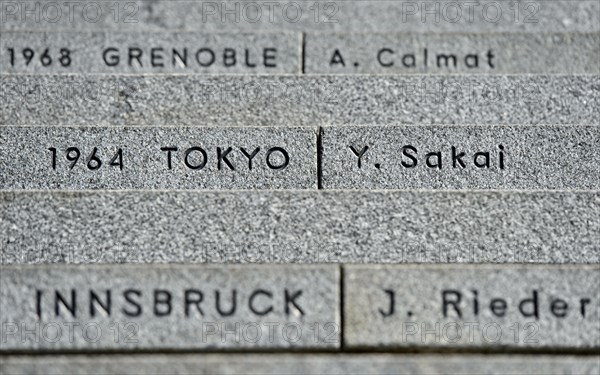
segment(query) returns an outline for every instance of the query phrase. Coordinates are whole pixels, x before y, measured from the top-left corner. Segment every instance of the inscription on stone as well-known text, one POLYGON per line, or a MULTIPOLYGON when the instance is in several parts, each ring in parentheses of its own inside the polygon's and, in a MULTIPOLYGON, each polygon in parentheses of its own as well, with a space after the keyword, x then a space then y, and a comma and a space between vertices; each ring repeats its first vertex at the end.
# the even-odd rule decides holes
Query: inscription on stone
POLYGON ((316 188, 316 134, 314 128, 279 128, 135 127, 115 128, 103 127, 0 127, 0 188, 5 189, 179 189, 201 189, 316 188))
POLYGON ((600 74, 600 66, 597 62, 600 51, 600 33, 526 33, 484 34, 479 33, 467 34, 354 34, 350 33, 340 34, 316 33, 307 35, 305 52, 307 73, 323 74, 332 73, 374 73, 387 74, 434 73, 475 73, 510 74, 529 73, 548 74, 552 73, 589 74, 600 74))
POLYGON ((199 73, 288 74, 299 73, 300 65, 300 38, 298 33, 252 33, 218 34, 186 32, 147 32, 143 33, 127 32, 3 32, 0 41, 0 72, 5 73, 199 73))
POLYGON ((322 179, 324 188, 341 189, 351 188, 400 189, 418 188, 473 189, 598 189, 600 185, 600 167, 596 161, 600 158, 600 129, 596 126, 506 126, 492 127, 470 126, 410 126, 378 127, 370 126, 349 128, 333 127, 324 127, 322 131, 322 179))
POLYGON ((121 350, 147 349, 282 348, 339 348, 340 329, 339 322, 339 271, 331 266, 252 266, 246 267, 174 266, 154 265, 150 266, 91 267, 65 266, 24 267, 2 267, 0 274, 1 325, 2 351, 33 349, 55 350, 64 349, 117 349, 121 350))
POLYGON ((597 292, 600 285, 600 269, 598 265, 565 266, 551 265, 529 266, 518 265, 501 267, 485 265, 449 266, 360 266, 347 266, 344 272, 344 299, 345 345, 352 347, 472 347, 482 348, 515 347, 598 349, 600 345, 598 326, 600 303, 597 292))

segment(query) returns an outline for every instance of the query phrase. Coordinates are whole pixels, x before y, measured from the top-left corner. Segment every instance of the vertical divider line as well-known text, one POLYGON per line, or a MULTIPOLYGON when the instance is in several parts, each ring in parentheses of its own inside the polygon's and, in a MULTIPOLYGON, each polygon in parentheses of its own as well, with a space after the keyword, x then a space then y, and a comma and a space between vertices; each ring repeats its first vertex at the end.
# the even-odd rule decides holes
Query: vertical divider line
POLYGON ((305 73, 305 60, 306 40, 306 34, 307 33, 303 32, 301 34, 301 63, 300 61, 301 67, 300 65, 301 74, 304 75, 305 73))
POLYGON ((317 188, 318 190, 322 190, 322 137, 322 128, 323 127, 319 126, 317 132, 317 153, 316 157, 317 167, 317 188))
POLYGON ((344 282, 344 265, 340 263, 339 267, 339 271, 340 279, 339 283, 340 303, 340 351, 344 351, 345 341, 344 336, 345 328, 344 317, 345 313, 344 298, 345 291, 344 288, 345 283, 344 282))

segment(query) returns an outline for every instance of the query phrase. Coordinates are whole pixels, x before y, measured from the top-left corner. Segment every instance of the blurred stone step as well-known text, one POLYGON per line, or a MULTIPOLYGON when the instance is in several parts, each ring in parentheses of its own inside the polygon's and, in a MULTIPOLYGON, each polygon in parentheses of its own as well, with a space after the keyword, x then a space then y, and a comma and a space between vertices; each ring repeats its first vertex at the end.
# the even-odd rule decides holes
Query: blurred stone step
POLYGON ((127 127, 123 128, 105 127, 0 127, 0 189, 317 189, 317 170, 316 157, 317 139, 316 128, 267 127, 255 128, 161 127, 127 127))
POLYGON ((489 34, 472 33, 448 34, 389 33, 383 34, 335 33, 307 33, 305 45, 305 72, 319 74, 347 74, 351 73, 374 74, 405 74, 426 73, 445 74, 449 73, 476 74, 486 73, 499 74, 600 74, 600 65, 597 60, 600 55, 600 33, 517 33, 489 34))
POLYGON ((189 374, 207 373, 214 374, 270 374, 275 375, 334 374, 392 374, 411 375, 418 374, 439 375, 454 374, 479 375, 483 373, 491 375, 520 375, 524 373, 535 375, 590 375, 600 372, 600 364, 596 356, 536 355, 480 355, 458 354, 427 355, 411 354, 276 354, 240 354, 230 353, 225 355, 221 354, 197 354, 101 355, 88 356, 82 355, 56 356, 8 356, 0 357, 0 373, 5 375, 26 373, 31 375, 94 374, 162 374, 166 373, 189 374))
POLYGON ((600 299, 598 293, 600 286, 600 265, 585 265, 531 265, 495 266, 487 265, 369 266, 351 265, 344 268, 344 345, 349 348, 420 348, 429 347, 493 349, 540 348, 561 350, 576 349, 596 352, 600 346, 600 333, 598 325, 600 318, 600 299))
POLYGON ((189 266, 179 265, 127 266, 121 265, 117 267, 101 266, 85 266, 3 267, 0 271, 3 341, 0 351, 121 350, 168 350, 297 349, 335 349, 340 347, 339 270, 334 266, 189 266))
POLYGON ((79 3, 65 3, 48 0, 29 0, 25 1, 3 1, 0 10, 0 30, 80 30, 155 31, 190 30, 208 32, 218 31, 259 30, 329 31, 350 32, 358 30, 373 32, 446 32, 583 31, 600 31, 600 6, 596 0, 564 0, 542 1, 484 0, 475 2, 459 2, 450 0, 397 2, 382 0, 362 1, 358 0, 340 1, 319 0, 306 2, 276 1, 265 2, 166 0, 149 1, 143 0, 119 0, 108 2, 79 3))
POLYGON ((547 189, 569 189, 598 190, 600 186, 600 128, 596 126, 501 126, 497 127, 463 126, 397 126, 391 127, 322 127, 322 185, 324 189, 547 189))
POLYGON ((0 261, 4 264, 78 263, 401 263, 600 263, 600 194, 596 191, 519 191, 509 192, 487 191, 297 191, 90 191, 80 192, 0 191, 0 261))
POLYGON ((301 35, 297 33, 280 32, 276 33, 235 33, 164 32, 141 33, 127 32, 3 32, 0 41, 0 72, 5 73, 184 73, 209 74, 297 74, 301 72, 301 35))
POLYGON ((600 124, 600 75, 568 76, 546 75, 462 76, 458 75, 434 76, 320 76, 301 77, 235 76, 221 77, 193 75, 86 76, 75 75, 0 75, 0 98, 2 106, 0 125, 142 125, 267 126, 380 125, 415 124, 534 125, 548 124, 589 125, 600 124))

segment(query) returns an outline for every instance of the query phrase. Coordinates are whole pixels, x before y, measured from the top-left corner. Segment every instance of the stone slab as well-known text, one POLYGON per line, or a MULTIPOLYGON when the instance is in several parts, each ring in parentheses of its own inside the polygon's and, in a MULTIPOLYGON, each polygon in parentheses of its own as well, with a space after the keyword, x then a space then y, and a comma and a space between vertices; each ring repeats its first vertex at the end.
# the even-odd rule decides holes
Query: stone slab
POLYGON ((477 74, 487 73, 496 74, 600 74, 600 65, 597 61, 600 51, 600 33, 488 33, 433 34, 405 33, 401 34, 311 33, 306 36, 305 49, 305 72, 317 74, 408 74, 423 73, 444 74, 448 73, 477 74))
POLYGON ((597 350, 600 346, 600 299, 598 293, 600 286, 600 265, 582 266, 534 265, 492 266, 488 265, 370 266, 355 265, 344 268, 344 345, 350 348, 431 347, 492 349, 531 348, 597 350))
POLYGON ((524 125, 558 124, 577 125, 600 125, 600 75, 561 76, 557 75, 447 76, 290 76, 214 77, 191 75, 86 76, 78 75, 1 75, 0 80, 0 125, 42 125, 47 126, 70 125, 183 125, 196 126, 201 119, 203 126, 302 126, 347 125, 450 124, 496 125, 501 124, 524 125))
POLYGON ((16 266, 2 267, 0 274, 1 288, 2 351, 115 350, 123 351, 140 350, 197 350, 338 348, 340 344, 339 271, 333 266, 193 266, 181 265, 125 266, 53 266, 44 267, 16 266), (35 330, 35 334, 27 334, 26 330, 35 330))
POLYGON ((395 354, 284 354, 230 354, 224 355, 220 354, 186 355, 177 354, 125 355, 101 355, 89 356, 81 355, 59 356, 0 356, 0 373, 5 375, 26 373, 33 375, 61 375, 67 373, 90 374, 118 374, 127 373, 162 374, 166 373, 189 374, 207 373, 214 374, 270 374, 274 375, 331 374, 401 374, 406 375, 421 374, 436 375, 453 374, 478 375, 482 373, 493 375, 520 375, 524 373, 535 375, 596 374, 600 368, 598 356, 530 355, 471 355, 465 354, 443 355, 395 354))
POLYGON ((498 127, 456 126, 404 126, 400 127, 323 127, 321 136, 322 148, 322 186, 326 189, 416 189, 565 189, 596 190, 600 189, 600 167, 597 162, 600 158, 600 129, 596 126, 502 126, 498 127))
POLYGON ((518 191, 510 192, 488 191, 301 191, 87 191, 83 192, 45 191, 0 191, 0 263, 8 264, 84 263, 417 263, 600 263, 600 194, 596 191, 518 191))
POLYGON ((283 128, 136 127, 0 127, 0 189, 317 189, 316 141, 316 128, 283 128))
POLYGON ((5 30, 133 30, 137 31, 160 30, 230 31, 245 30, 255 31, 260 30, 331 31, 350 32, 358 30, 373 32, 443 32, 586 31, 600 31, 600 8, 596 0, 540 0, 515 2, 511 0, 485 0, 474 2, 443 0, 432 3, 427 1, 406 1, 401 3, 382 0, 349 0, 340 1, 320 0, 307 2, 277 1, 264 2, 165 0, 152 1, 138 0, 118 0, 110 3, 98 2, 91 5, 83 2, 63 3, 50 0, 9 1, 3 0, 0 9, 0 29, 5 30))
POLYGON ((5 73, 183 73, 208 74, 298 74, 301 68, 301 34, 281 32, 275 33, 205 33, 180 31, 176 32, 146 32, 142 33, 128 32, 3 32, 0 41, 0 72, 5 73))

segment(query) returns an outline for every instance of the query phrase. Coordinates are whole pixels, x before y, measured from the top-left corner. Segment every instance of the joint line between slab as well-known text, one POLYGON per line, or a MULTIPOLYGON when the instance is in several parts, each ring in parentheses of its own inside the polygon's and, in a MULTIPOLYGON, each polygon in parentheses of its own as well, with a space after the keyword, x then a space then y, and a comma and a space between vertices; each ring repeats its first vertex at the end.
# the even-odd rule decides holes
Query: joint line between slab
POLYGON ((322 128, 320 125, 317 130, 317 148, 316 152, 317 152, 316 158, 317 166, 317 190, 321 190, 323 189, 322 182, 322 148, 323 150, 322 143, 322 128))
POLYGON ((345 331, 345 322, 344 320, 345 316, 344 297, 345 293, 344 286, 345 285, 344 274, 345 268, 342 263, 339 267, 339 296, 340 328, 340 343, 339 350, 344 353, 345 349, 345 339, 344 335, 345 331))
POLYGON ((301 39, 300 52, 301 56, 300 67, 300 73, 301 75, 305 75, 305 63, 306 43, 306 33, 302 31, 301 35, 301 39))

